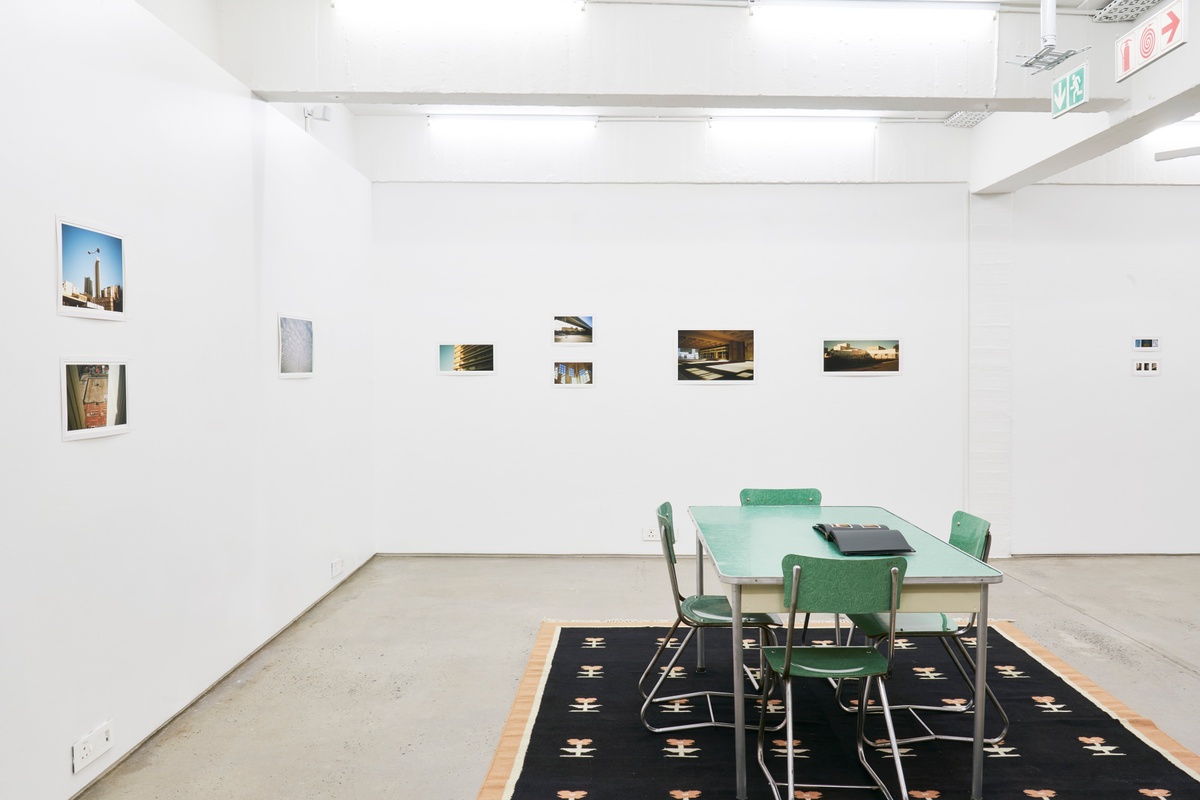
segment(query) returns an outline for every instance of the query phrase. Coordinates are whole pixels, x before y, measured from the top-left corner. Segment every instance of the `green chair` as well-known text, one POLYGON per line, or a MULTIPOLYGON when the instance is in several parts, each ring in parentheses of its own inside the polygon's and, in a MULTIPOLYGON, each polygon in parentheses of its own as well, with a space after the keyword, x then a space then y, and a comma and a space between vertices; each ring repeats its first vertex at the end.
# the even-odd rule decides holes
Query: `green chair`
POLYGON ((747 488, 740 491, 740 502, 742 506, 765 505, 821 505, 822 496, 820 490, 813 488, 789 489, 765 489, 747 488))
POLYGON ((900 556, 826 559, 792 554, 783 558, 784 597, 788 608, 785 645, 763 648, 763 657, 768 667, 765 692, 771 692, 777 675, 783 684, 786 739, 786 781, 777 780, 767 763, 765 749, 766 711, 760 715, 757 749, 759 765, 770 782, 776 800, 781 800, 780 787, 787 786, 787 799, 795 798, 797 788, 836 788, 879 789, 887 800, 893 796, 868 761, 864 750, 864 733, 871 690, 878 688, 881 709, 887 723, 891 752, 899 783, 899 796, 909 800, 884 680, 892 674, 893 639, 889 637, 883 650, 871 644, 860 645, 806 646, 795 644, 796 609, 835 614, 882 614, 893 628, 907 562, 900 556), (798 677, 823 680, 857 678, 860 689, 856 744, 859 761, 873 779, 873 785, 820 784, 797 780, 795 769, 793 680, 798 677))
MULTIPOLYGON (((859 614, 849 615, 854 628, 862 631, 871 642, 877 643, 893 635, 904 639, 921 638, 935 638, 939 640, 958 672, 970 688, 974 686, 975 661, 968 652, 963 637, 973 630, 977 623, 977 616, 972 614, 969 620, 961 626, 947 614, 906 612, 896 615, 894 633, 890 630, 888 617, 878 614, 859 614)), ((949 543, 966 553, 982 561, 987 562, 991 542, 990 525, 986 520, 963 511, 958 511, 953 515, 949 543)), ((905 743, 934 740, 974 741, 971 736, 936 734, 917 713, 921 711, 933 711, 951 713, 967 713, 974 710, 974 699, 967 703, 950 706, 907 705, 895 704, 893 710, 908 710, 927 733, 901 741, 905 743)), ((986 696, 998 714, 1003 727, 997 735, 984 739, 989 743, 998 742, 1006 736, 1009 729, 1008 716, 989 686, 985 685, 986 696)), ((846 711, 851 709, 843 704, 846 711)))
MULTIPOLYGON (((798 488, 772 489, 746 488, 741 490, 739 497, 741 506, 774 506, 821 505, 822 495, 819 489, 811 488, 798 488)), ((801 637, 802 642, 806 641, 811 616, 806 612, 804 619, 803 631, 801 637)), ((839 638, 841 634, 840 618, 835 620, 835 625, 839 638)))
MULTIPOLYGON (((647 729, 657 733, 703 727, 734 727, 733 722, 717 721, 711 701, 711 697, 734 697, 733 692, 702 691, 668 695, 660 695, 663 685, 695 634, 699 629, 732 627, 732 610, 727 599, 722 595, 693 595, 685 597, 680 591, 676 570, 675 535, 671 503, 663 503, 657 510, 658 525, 664 558, 667 566, 676 613, 676 618, 636 684, 644 699, 639 718, 647 729), (647 711, 653 704, 666 703, 703 696, 708 705, 708 720, 666 727, 655 727, 647 721, 647 711), (658 666, 674 635, 681 625, 689 630, 665 666, 658 666), (657 666, 662 670, 650 689, 645 688, 657 666)), ((742 615, 743 629, 759 629, 760 644, 777 624, 772 616, 763 612, 742 615)))

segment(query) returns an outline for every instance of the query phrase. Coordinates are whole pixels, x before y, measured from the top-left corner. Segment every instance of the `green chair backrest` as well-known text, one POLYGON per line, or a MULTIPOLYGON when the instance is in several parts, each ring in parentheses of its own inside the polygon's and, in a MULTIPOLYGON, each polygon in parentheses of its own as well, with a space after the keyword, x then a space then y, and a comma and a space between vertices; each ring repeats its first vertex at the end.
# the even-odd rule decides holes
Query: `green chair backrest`
POLYGON ((907 565, 906 559, 900 556, 841 558, 827 558, 790 554, 782 559, 785 603, 790 603, 793 589, 793 568, 798 564, 800 568, 796 607, 804 612, 856 614, 885 613, 893 608, 891 569, 897 568, 896 604, 899 604, 901 588, 907 565))
POLYGON ((989 542, 990 522, 964 511, 957 511, 953 514, 949 543, 959 549, 980 560, 986 560, 989 542))
POLYGON ((664 558, 666 562, 673 597, 677 614, 682 616, 682 604, 684 597, 680 589, 676 569, 675 535, 674 531, 672 505, 668 502, 664 502, 657 509, 658 526, 664 558))
POLYGON ((740 493, 740 501, 742 506, 765 505, 821 505, 822 494, 818 489, 812 488, 782 489, 767 489, 745 488, 740 493))
POLYGON ((673 514, 670 502, 664 502, 657 509, 658 528, 665 555, 671 565, 677 564, 677 560, 675 552, 675 536, 673 524, 673 514))

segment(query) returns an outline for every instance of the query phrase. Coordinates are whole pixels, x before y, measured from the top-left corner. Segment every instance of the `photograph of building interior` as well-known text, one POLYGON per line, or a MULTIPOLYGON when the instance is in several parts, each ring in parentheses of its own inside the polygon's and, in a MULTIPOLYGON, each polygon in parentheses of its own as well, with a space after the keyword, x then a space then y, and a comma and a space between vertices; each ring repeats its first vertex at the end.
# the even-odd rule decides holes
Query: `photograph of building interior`
POLYGON ((7 568, 0 600, 0 799, 477 798, 541 620, 670 620, 673 609, 653 514, 664 500, 675 506, 681 576, 691 585, 696 539, 687 508, 738 504, 743 487, 819 487, 826 506, 879 506, 943 538, 960 508, 991 522, 991 562, 1005 577, 991 588, 991 616, 1014 624, 1193 752, 1200 751, 1200 642, 1193 613, 1200 548, 1192 526, 1200 352, 1193 347, 1200 282, 1200 48, 1160 25, 1148 56, 1120 44, 1172 2, 749 0, 64 0, 2 4, 0 54, 10 115, 3 131, 5 280, 2 490, 7 568), (64 438, 64 365, 121 365, 121 436, 64 438), (121 237, 120 282, 106 252, 60 275, 58 221, 121 237), (280 380, 280 314, 311 322, 311 378, 280 380), (851 378, 825 373, 825 349, 865 341, 897 365, 851 378), (738 381, 681 380, 683 347, 747 366, 738 381), (561 391, 544 371, 586 363, 588 391, 561 391), (106 312, 92 317, 59 313, 64 301, 106 312), (684 332, 745 336, 685 344, 684 332))

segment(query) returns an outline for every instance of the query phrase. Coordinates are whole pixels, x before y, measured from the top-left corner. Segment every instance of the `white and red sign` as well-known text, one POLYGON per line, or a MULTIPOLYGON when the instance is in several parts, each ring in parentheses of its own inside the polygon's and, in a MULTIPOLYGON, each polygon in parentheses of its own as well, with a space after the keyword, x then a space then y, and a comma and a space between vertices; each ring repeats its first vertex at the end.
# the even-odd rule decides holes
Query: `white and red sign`
POLYGON ((1174 0, 1144 22, 1116 40, 1116 81, 1119 82, 1186 42, 1185 0, 1174 0))

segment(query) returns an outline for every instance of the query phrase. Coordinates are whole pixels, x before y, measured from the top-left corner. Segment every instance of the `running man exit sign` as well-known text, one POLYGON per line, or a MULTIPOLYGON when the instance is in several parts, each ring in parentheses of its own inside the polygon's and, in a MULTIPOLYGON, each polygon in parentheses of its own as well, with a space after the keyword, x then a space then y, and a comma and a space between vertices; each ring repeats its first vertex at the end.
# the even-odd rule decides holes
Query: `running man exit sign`
POLYGON ((1089 98, 1089 87, 1087 79, 1089 64, 1085 63, 1053 82, 1051 96, 1051 104, 1052 118, 1057 117, 1087 102, 1089 98))

